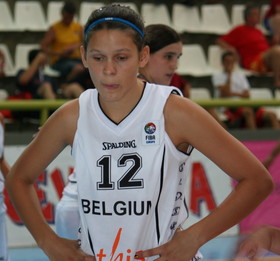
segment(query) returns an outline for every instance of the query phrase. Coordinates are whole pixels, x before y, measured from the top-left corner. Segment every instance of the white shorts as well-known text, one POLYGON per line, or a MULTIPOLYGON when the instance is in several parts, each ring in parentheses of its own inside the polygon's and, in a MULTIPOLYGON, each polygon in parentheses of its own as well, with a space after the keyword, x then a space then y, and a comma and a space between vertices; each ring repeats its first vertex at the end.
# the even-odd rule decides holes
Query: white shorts
POLYGON ((69 239, 76 240, 78 239, 78 231, 80 224, 80 218, 78 204, 78 200, 76 197, 72 197, 67 194, 69 193, 64 193, 63 196, 59 202, 56 207, 55 222, 56 233, 61 237, 69 239))

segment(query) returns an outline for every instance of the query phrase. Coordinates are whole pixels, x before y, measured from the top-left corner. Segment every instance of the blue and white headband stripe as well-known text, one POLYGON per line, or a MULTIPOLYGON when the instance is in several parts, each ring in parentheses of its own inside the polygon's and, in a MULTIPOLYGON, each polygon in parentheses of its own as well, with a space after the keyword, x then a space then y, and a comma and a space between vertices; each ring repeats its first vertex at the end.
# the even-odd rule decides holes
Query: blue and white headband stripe
POLYGON ((97 20, 90 24, 86 30, 85 31, 85 35, 87 35, 90 30, 95 26, 101 22, 106 21, 117 21, 125 24, 131 27, 139 33, 142 38, 144 38, 144 34, 143 33, 137 26, 130 22, 126 20, 120 18, 114 17, 104 17, 106 18, 102 18, 97 20))

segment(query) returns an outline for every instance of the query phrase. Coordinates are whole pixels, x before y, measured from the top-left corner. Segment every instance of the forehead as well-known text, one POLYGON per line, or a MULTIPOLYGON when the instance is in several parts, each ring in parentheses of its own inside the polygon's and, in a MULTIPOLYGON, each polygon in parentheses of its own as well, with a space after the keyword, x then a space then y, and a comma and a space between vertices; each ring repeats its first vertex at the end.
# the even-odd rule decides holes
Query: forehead
POLYGON ((162 48, 156 52, 155 51, 155 55, 157 53, 169 53, 180 54, 182 53, 182 49, 183 45, 182 42, 176 42, 178 43, 173 43, 166 46, 162 48))
POLYGON ((231 62, 235 61, 235 57, 232 55, 226 55, 224 58, 224 62, 231 62))
POLYGON ((249 15, 253 15, 251 16, 255 15, 259 15, 260 11, 258 7, 250 9, 249 15))
POLYGON ((88 42, 88 46, 89 48, 93 47, 97 47, 102 49, 108 46, 113 49, 122 47, 124 48, 135 49, 133 48, 134 46, 136 49, 136 45, 133 40, 133 37, 130 32, 126 30, 116 29, 101 29, 92 32, 90 38, 88 42))

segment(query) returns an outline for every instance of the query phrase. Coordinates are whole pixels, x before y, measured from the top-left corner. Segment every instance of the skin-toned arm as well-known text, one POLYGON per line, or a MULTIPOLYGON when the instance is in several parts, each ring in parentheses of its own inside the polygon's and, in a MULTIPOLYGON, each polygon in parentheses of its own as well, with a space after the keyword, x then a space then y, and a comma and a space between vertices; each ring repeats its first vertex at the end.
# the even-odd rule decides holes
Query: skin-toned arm
MULTIPOLYGON (((6 178, 10 170, 10 166, 7 161, 6 161, 4 156, 4 152, 3 151, 2 157, 0 159, 0 168, 3 175, 6 180, 6 178)), ((4 131, 5 129, 5 125, 4 118, 2 114, 0 114, 0 124, 2 124, 4 131)), ((3 145, 4 147, 4 144, 3 145)))
POLYGON ((243 91, 242 93, 236 92, 231 91, 231 82, 232 72, 229 72, 228 75, 227 79, 224 85, 218 86, 219 90, 220 88, 221 98, 236 97, 245 98, 249 98, 250 96, 250 94, 248 90, 243 91))
POLYGON ((143 257, 158 255, 162 256, 158 260, 168 260, 179 261, 190 260, 201 246, 210 240, 239 222, 258 206, 269 194, 273 188, 273 183, 269 174, 265 168, 252 153, 236 139, 225 130, 202 108, 191 101, 181 97, 171 95, 166 105, 165 109, 166 129, 175 146, 178 146, 187 143, 192 145, 198 150, 211 160, 232 178, 238 181, 238 184, 226 199, 209 215, 187 229, 186 230, 177 232, 172 240, 165 244, 156 248, 144 251, 138 255, 143 257))
POLYGON ((78 116, 78 101, 74 100, 64 105, 54 113, 40 130, 36 136, 15 163, 7 177, 6 184, 10 196, 18 213, 36 241, 39 247, 41 247, 52 261, 71 260, 84 260, 91 261, 96 259, 87 255, 80 250, 77 242, 61 238, 57 236, 47 223, 42 213, 40 205, 33 185, 36 179, 55 157, 68 145, 72 144, 76 128, 76 124, 78 116), (33 159, 31 163, 30 159, 33 159))
POLYGON ((182 92, 184 96, 185 97, 189 98, 190 96, 191 85, 187 82, 184 86, 182 90, 182 92))
POLYGON ((48 55, 57 55, 59 54, 55 52, 50 49, 49 47, 51 44, 55 39, 55 32, 53 28, 51 26, 50 28, 45 34, 42 40, 41 45, 41 50, 48 55))
POLYGON ((269 226, 262 226, 256 230, 251 234, 240 244, 237 256, 244 257, 246 257, 250 259, 254 259, 260 257, 261 257, 263 250, 267 250, 276 254, 280 255, 280 229, 275 227, 269 226))
POLYGON ((229 51, 233 52, 233 53, 237 54, 237 51, 235 47, 229 44, 225 41, 220 38, 219 37, 216 41, 216 42, 221 48, 226 50, 229 51))
POLYGON ((34 59, 29 66, 24 72, 20 74, 18 81, 21 85, 28 85, 33 76, 37 73, 40 67, 45 65, 46 63, 46 55, 42 52, 40 52, 34 59))

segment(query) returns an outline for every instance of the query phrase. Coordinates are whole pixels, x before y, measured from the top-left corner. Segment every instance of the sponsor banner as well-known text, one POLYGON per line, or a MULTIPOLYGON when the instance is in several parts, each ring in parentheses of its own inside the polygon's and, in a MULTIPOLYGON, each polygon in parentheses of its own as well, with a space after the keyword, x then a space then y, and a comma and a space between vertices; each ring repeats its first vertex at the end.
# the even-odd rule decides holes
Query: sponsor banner
MULTIPOLYGON (((232 190, 232 180, 220 169, 212 162, 196 150, 192 152, 193 160, 191 171, 186 184, 187 201, 189 210, 189 217, 183 227, 188 227, 210 213, 215 207, 221 203, 232 190)), ((47 168, 39 177, 35 185, 41 204, 44 215, 48 223, 54 228, 55 207, 61 196, 64 186, 67 181, 67 176, 72 172, 74 164, 71 155, 71 148, 67 147, 47 168)), ((10 247, 21 247, 35 245, 35 242, 19 218, 12 205, 6 192, 5 193, 7 209, 7 216, 8 238, 10 247)), ((256 211, 257 217, 265 219, 269 217, 272 224, 279 223, 279 218, 273 219, 280 216, 280 208, 277 211, 275 202, 279 199, 279 177, 278 179, 275 193, 268 199, 262 209, 256 211)), ((253 142, 244 142, 245 145, 262 160, 271 150, 275 144, 275 141, 255 141, 253 142)), ((25 148, 25 146, 6 146, 5 151, 6 159, 12 165, 25 148)), ((239 234, 239 226, 235 226, 222 234, 228 236, 233 236, 239 234)), ((248 226, 255 222, 254 214, 240 225, 248 226)), ((271 167, 272 173, 277 173, 277 168, 279 171, 280 162, 276 161, 271 167)), ((30 159, 30 165, 35 159, 30 159)))

